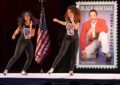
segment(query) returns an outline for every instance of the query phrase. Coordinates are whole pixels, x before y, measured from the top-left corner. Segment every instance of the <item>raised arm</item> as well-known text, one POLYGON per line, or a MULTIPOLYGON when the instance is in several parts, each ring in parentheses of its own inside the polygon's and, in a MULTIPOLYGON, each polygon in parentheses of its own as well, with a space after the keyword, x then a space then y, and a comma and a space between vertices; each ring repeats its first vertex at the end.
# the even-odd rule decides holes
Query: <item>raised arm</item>
POLYGON ((58 23, 62 25, 66 26, 67 22, 59 20, 55 18, 54 17, 53 22, 54 22, 58 23))
POLYGON ((70 16, 70 19, 75 30, 78 30, 80 23, 79 22, 75 23, 73 17, 74 19, 74 16, 70 16))
POLYGON ((75 30, 78 30, 80 23, 78 23, 80 22, 76 23, 73 21, 72 20, 72 24, 75 30))
POLYGON ((34 37, 35 33, 35 28, 33 28, 33 22, 31 20, 30 25, 30 33, 31 37, 34 37))

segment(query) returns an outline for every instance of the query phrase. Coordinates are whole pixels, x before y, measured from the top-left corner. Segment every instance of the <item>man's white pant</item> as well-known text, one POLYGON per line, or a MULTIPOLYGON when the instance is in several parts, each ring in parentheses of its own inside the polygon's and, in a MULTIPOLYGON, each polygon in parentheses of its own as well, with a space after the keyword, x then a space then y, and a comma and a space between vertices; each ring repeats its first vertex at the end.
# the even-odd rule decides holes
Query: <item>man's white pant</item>
POLYGON ((96 53, 98 52, 98 48, 102 48, 101 52, 102 51, 104 53, 108 53, 109 51, 109 47, 108 42, 107 33, 103 32, 101 32, 100 34, 99 32, 99 36, 98 39, 94 40, 91 44, 86 47, 85 50, 87 54, 87 59, 92 59, 96 58, 96 53))

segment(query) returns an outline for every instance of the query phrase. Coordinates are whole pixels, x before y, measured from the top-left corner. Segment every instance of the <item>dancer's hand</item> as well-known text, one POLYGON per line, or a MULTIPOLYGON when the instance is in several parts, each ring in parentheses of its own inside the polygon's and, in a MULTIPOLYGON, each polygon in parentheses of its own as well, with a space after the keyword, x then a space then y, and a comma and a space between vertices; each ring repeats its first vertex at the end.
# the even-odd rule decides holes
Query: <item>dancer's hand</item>
POLYGON ((70 16, 70 20, 73 21, 74 21, 74 16, 70 16))
POLYGON ((55 18, 54 17, 53 22, 58 22, 58 20, 59 19, 55 18))
POLYGON ((66 26, 66 22, 64 21, 58 20, 57 18, 53 18, 53 22, 55 22, 60 24, 66 26))
POLYGON ((87 59, 87 55, 86 51, 82 51, 82 57, 81 55, 82 60, 86 60, 87 59))
POLYGON ((12 40, 15 40, 16 36, 14 33, 12 36, 12 40))
POLYGON ((69 17, 72 23, 73 20, 74 22, 74 15, 72 14, 70 14, 69 17))

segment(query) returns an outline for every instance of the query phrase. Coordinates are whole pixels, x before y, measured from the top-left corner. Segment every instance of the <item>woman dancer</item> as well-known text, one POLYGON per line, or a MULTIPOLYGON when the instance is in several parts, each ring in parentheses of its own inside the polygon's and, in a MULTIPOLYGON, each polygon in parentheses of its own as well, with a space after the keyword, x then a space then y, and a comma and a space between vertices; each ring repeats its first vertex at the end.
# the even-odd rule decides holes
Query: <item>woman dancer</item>
POLYGON ((34 17, 31 13, 30 11, 27 11, 22 13, 22 18, 21 16, 18 20, 18 28, 17 28, 12 36, 13 41, 15 39, 17 34, 19 34, 21 31, 21 36, 18 41, 16 47, 14 54, 14 55, 10 60, 8 63, 8 64, 5 70, 4 69, 4 74, 5 76, 8 72, 8 71, 12 66, 20 57, 24 50, 25 50, 25 51, 27 55, 27 59, 21 73, 22 75, 26 75, 27 74, 26 71, 30 65, 32 61, 33 57, 33 45, 31 40, 31 36, 32 38, 35 34, 34 18, 34 17))
POLYGON ((71 55, 72 55, 71 64, 70 70, 69 71, 70 75, 73 75, 73 72, 76 60, 78 48, 79 46, 78 32, 79 24, 80 26, 81 15, 80 10, 74 6, 69 6, 67 9, 65 16, 65 21, 61 21, 55 18, 54 17, 53 21, 62 25, 66 26, 66 29, 67 31, 65 35, 64 39, 62 43, 62 45, 58 54, 53 63, 51 68, 48 72, 48 74, 51 74, 54 70, 57 65, 63 57, 67 51, 71 44, 73 44, 73 51, 71 55))

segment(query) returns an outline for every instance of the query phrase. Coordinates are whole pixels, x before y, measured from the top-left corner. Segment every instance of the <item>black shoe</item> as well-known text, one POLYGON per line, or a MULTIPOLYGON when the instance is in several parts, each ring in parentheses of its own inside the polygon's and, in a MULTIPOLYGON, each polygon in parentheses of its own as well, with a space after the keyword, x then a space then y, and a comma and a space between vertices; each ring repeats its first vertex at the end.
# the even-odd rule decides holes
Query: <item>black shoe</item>
POLYGON ((112 59, 112 57, 106 57, 106 64, 110 64, 112 59))
POLYGON ((103 54, 106 58, 106 64, 110 64, 112 59, 112 57, 111 53, 103 53, 103 54))

